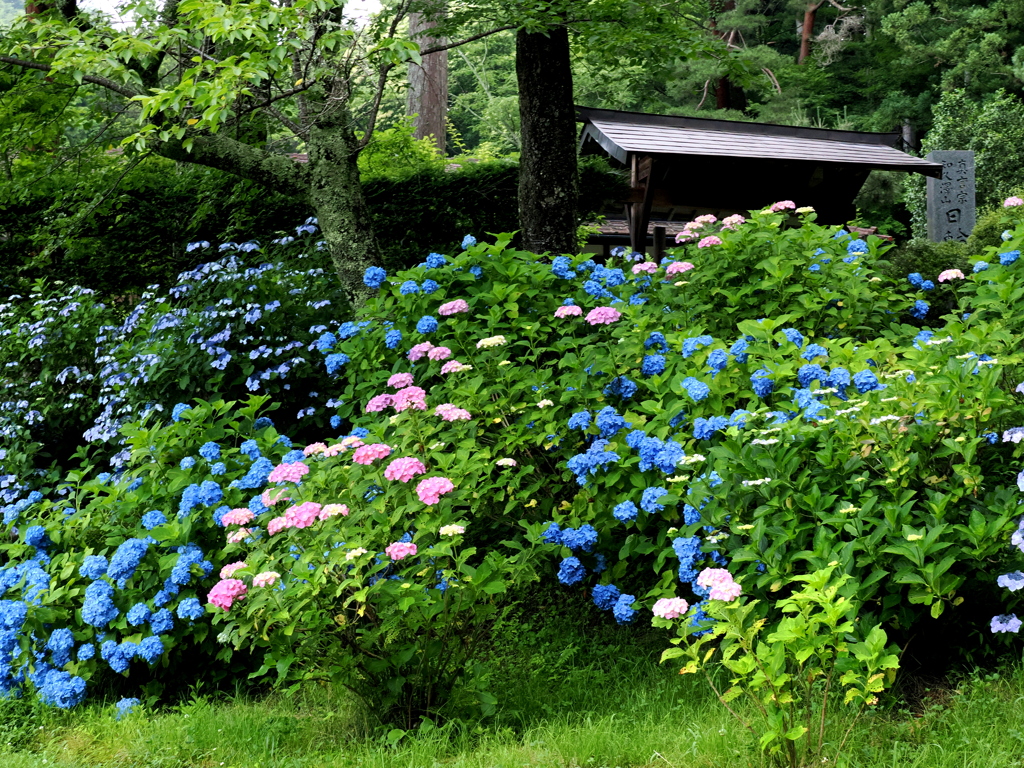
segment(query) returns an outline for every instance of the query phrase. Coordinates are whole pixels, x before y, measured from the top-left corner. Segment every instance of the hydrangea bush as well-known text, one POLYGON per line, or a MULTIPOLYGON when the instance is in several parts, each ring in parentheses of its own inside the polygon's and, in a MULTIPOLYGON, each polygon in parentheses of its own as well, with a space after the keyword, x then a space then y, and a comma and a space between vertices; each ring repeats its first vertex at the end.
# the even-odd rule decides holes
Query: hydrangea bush
MULTIPOLYGON (((876 271, 879 242, 858 240, 785 201, 744 219, 697 220, 662 263, 619 256, 601 265, 584 256, 548 259, 467 237, 458 256, 435 255, 397 276, 373 267, 364 280, 375 292, 354 321, 325 321, 305 348, 317 359, 317 395, 296 413, 327 399, 334 415, 316 423, 321 438, 297 448, 256 415, 263 402, 183 405, 154 399, 148 418, 122 425, 111 439, 127 440, 119 475, 94 477, 86 467, 56 485, 15 491, 4 512, 7 529, 2 659, 10 691, 27 685, 60 705, 79 699, 94 676, 116 673, 162 643, 161 664, 195 647, 211 665, 250 651, 280 680, 331 679, 352 686, 384 716, 406 721, 458 705, 452 692, 469 689, 484 704, 476 645, 504 595, 538 576, 586 593, 621 625, 650 620, 688 634, 708 631, 706 603, 746 596, 768 609, 788 594, 795 577, 837 565, 848 596, 873 622, 904 631, 992 592, 1018 519, 1020 334, 1012 318, 1021 295, 1013 253, 1024 240, 1024 228, 1010 221, 1011 239, 970 276, 945 273, 893 284, 876 271), (921 306, 930 290, 954 292, 959 311, 940 319, 921 306), (79 647, 98 645, 91 659, 78 659, 79 647), (52 696, 38 670, 56 676, 52 696)), ((206 306, 218 306, 222 283, 207 281, 206 306)), ((252 382, 257 366, 232 374, 252 382)), ((290 409, 281 431, 295 434, 290 409)))

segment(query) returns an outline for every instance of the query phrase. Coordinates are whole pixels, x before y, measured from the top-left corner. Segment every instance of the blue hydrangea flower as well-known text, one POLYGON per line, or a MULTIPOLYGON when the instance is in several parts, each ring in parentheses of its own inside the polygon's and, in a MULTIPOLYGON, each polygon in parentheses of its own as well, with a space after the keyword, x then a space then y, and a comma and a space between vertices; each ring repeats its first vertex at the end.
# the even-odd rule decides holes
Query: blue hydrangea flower
POLYGON ((408 280, 403 282, 399 289, 401 295, 408 295, 418 293, 420 289, 418 284, 412 280, 408 280))
POLYGON ((94 658, 96 651, 95 645, 91 643, 86 643, 80 646, 76 654, 77 661, 86 661, 94 658))
POLYGON ((71 651, 74 645, 74 637, 71 629, 67 628, 59 628, 52 631, 46 643, 46 648, 52 652, 52 663, 54 667, 59 668, 64 666, 71 661, 71 651))
POLYGON ((132 626, 139 626, 147 622, 151 615, 151 611, 145 603, 137 603, 129 610, 126 616, 128 623, 132 626))
POLYGON ((179 422, 181 418, 185 411, 190 410, 191 406, 183 403, 179 403, 174 406, 172 410, 172 421, 179 422))
POLYGON ((604 388, 603 393, 607 396, 616 396, 624 400, 631 399, 638 389, 638 387, 636 383, 624 376, 617 376, 604 388))
POLYGON ((131 713, 135 708, 139 706, 140 702, 139 698, 123 698, 116 703, 117 714, 115 718, 119 721, 124 717, 131 713))
POLYGON ((714 341, 713 337, 705 334, 700 336, 688 338, 684 340, 682 347, 682 355, 684 359, 693 355, 699 347, 712 344, 714 341))
POLYGON ((546 530, 541 534, 541 538, 548 543, 559 545, 561 544, 561 528, 557 523, 551 522, 546 530))
POLYGON ((346 364, 350 361, 349 356, 343 353, 332 353, 325 358, 325 366, 328 374, 333 375, 343 367, 346 364))
POLYGON ((43 703, 63 709, 69 709, 75 706, 84 699, 86 691, 86 681, 82 678, 60 670, 52 669, 47 671, 38 688, 39 697, 43 703))
POLYGON ((912 286, 920 288, 924 280, 923 276, 919 273, 915 273, 908 274, 907 279, 912 286))
POLYGON ((632 521, 636 519, 638 514, 638 509, 632 501, 627 500, 615 506, 613 510, 613 516, 619 521, 624 523, 632 521))
POLYGON ((714 378, 718 373, 725 369, 728 363, 728 356, 725 350, 721 349, 715 349, 708 355, 707 362, 712 378, 714 378))
POLYGON ((979 261, 974 264, 973 268, 973 272, 976 273, 982 272, 988 270, 989 266, 987 262, 983 261, 979 261))
POLYGON ((710 389, 707 384, 700 381, 693 377, 687 377, 679 384, 687 393, 694 402, 699 402, 707 398, 710 394, 710 389))
POLYGON ((620 456, 613 451, 606 450, 610 442, 605 439, 595 439, 585 453, 578 454, 570 458, 566 465, 576 477, 577 483, 581 486, 586 485, 588 474, 595 474, 599 468, 620 460, 620 456))
POLYGON ((443 267, 447 263, 446 258, 444 255, 437 253, 430 253, 427 257, 425 265, 428 269, 435 269, 443 267))
POLYGON ((119 588, 124 588, 128 580, 134 573, 148 549, 149 545, 148 541, 136 538, 130 538, 120 544, 111 558, 107 571, 107 576, 116 582, 119 588))
POLYGON ((655 331, 651 333, 645 341, 644 344, 645 349, 650 349, 654 348, 657 351, 663 353, 668 351, 669 349, 665 336, 660 332, 655 331))
POLYGON ((420 318, 421 319, 417 322, 416 329, 419 334, 427 334, 435 332, 438 327, 437 320, 433 317, 428 315, 420 318))
POLYGON ((363 280, 364 284, 373 289, 378 289, 382 285, 386 278, 386 274, 385 270, 379 267, 369 267, 364 273, 363 280))
POLYGON ((925 280, 921 283, 920 288, 923 291, 929 291, 934 290, 935 286, 934 282, 930 280, 925 280))
POLYGON ((185 456, 179 464, 179 467, 184 470, 194 467, 196 462, 195 458, 190 456, 185 456))
POLYGON ((927 302, 920 300, 916 300, 910 311, 911 316, 920 319, 924 318, 927 314, 930 308, 929 304, 927 302))
POLYGON ((600 431, 601 438, 609 438, 616 434, 621 430, 629 426, 622 416, 611 406, 605 406, 597 415, 595 422, 600 431))
POLYGON ((435 292, 440 288, 439 284, 435 281, 431 279, 426 279, 423 283, 421 289, 422 293, 429 295, 435 292))
POLYGON ((473 235, 467 234, 463 239, 461 243, 462 250, 465 250, 477 244, 477 240, 473 235))
POLYGON ((638 614, 638 612, 632 608, 632 604, 636 601, 635 595, 625 594, 621 594, 616 601, 612 608, 613 614, 617 622, 621 624, 629 624, 633 622, 638 614))
POLYGON ((882 386, 873 372, 867 368, 853 375, 853 382, 860 394, 875 390, 880 390, 885 388, 883 384, 882 386))
POLYGON ((763 368, 754 372, 750 378, 752 388, 756 396, 763 399, 773 392, 774 385, 774 380, 770 378, 771 372, 763 368))
POLYGON ((642 497, 640 506, 645 511, 652 514, 660 511, 664 509, 664 505, 658 504, 657 500, 668 494, 667 489, 660 487, 649 487, 644 490, 642 497))
POLYGON ((557 256, 552 261, 551 270, 554 275, 562 279, 572 279, 578 275, 572 268, 572 263, 570 258, 566 256, 557 256))
POLYGON ((724 416, 713 416, 707 419, 699 417, 694 420, 693 435, 696 440, 710 439, 717 431, 726 429, 729 425, 729 419, 724 416))
POLYGON ((199 453, 203 458, 212 463, 220 458, 221 450, 219 445, 215 442, 206 442, 199 450, 199 453))
POLYGON ((104 628, 120 614, 113 600, 114 588, 107 582, 98 580, 90 583, 86 588, 82 612, 82 620, 86 623, 98 628, 104 628))
POLYGON ((569 548, 574 551, 579 550, 590 553, 597 542, 598 534, 595 528, 589 524, 585 524, 577 529, 568 528, 563 530, 561 534, 561 544, 569 548))
POLYGON ((847 254, 860 254, 867 253, 869 249, 866 241, 858 238, 847 244, 847 254))
POLYGON ((79 569, 79 574, 84 578, 96 580, 106 574, 108 563, 105 557, 95 555, 85 556, 82 564, 79 569))
POLYGON ((828 357, 828 351, 823 346, 816 344, 811 344, 801 353, 801 357, 806 360, 811 361, 816 357, 828 357))
POLYGON ((581 581, 586 576, 586 571, 580 560, 575 557, 570 557, 562 560, 557 575, 558 580, 564 585, 571 586, 581 581))
POLYGON ((52 543, 49 539, 43 526, 38 525, 34 525, 25 530, 25 543, 39 549, 45 549, 52 543))
POLYGON ((746 337, 741 337, 731 346, 729 351, 730 353, 738 363, 746 363, 749 356, 747 350, 749 346, 749 342, 746 337))
POLYGON ((584 431, 590 426, 591 420, 591 413, 586 410, 575 413, 568 419, 568 427, 571 429, 577 429, 584 431))
POLYGON ((649 354, 644 357, 641 366, 641 371, 642 375, 649 377, 663 373, 666 365, 666 359, 664 355, 658 354, 649 354))
POLYGON ((805 364, 798 368, 797 377, 800 386, 806 388, 815 380, 823 382, 827 379, 827 375, 820 365, 816 364, 805 364))
POLYGON ((1007 266, 1016 262, 1020 257, 1020 250, 1013 250, 999 254, 1000 264, 1007 266))
POLYGON ((617 587, 613 585, 598 584, 593 587, 592 594, 592 600, 597 607, 602 610, 608 610, 612 609, 619 598, 621 593, 617 587))
POLYGON ((155 635, 163 634, 169 631, 173 628, 173 617, 170 611, 166 608, 162 608, 153 614, 150 620, 150 628, 155 635))
POLYGON ((797 329, 791 328, 786 328, 781 330, 787 340, 795 345, 799 348, 803 347, 804 337, 797 329))
POLYGON ((177 614, 179 618, 187 620, 196 620, 202 617, 206 610, 196 597, 190 597, 182 600, 178 605, 177 610, 177 614))
POLYGON ((830 388, 834 388, 838 390, 838 395, 845 400, 845 390, 851 385, 851 375, 845 368, 839 367, 832 370, 823 382, 824 386, 830 388))
POLYGON ((672 543, 673 549, 680 562, 679 571, 679 578, 682 583, 690 583, 696 580, 697 574, 695 564, 700 554, 700 539, 695 536, 685 538, 681 537, 674 538, 672 543))

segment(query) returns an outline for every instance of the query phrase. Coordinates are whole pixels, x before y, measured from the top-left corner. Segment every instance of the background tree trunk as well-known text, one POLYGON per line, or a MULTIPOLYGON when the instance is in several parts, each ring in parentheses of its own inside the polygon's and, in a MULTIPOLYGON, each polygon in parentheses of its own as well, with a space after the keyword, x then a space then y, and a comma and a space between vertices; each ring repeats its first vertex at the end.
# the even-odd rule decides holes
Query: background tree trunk
POLYGON ((803 64, 810 55, 810 44, 814 26, 816 19, 816 13, 825 0, 819 2, 810 2, 807 6, 805 10, 803 22, 801 29, 801 41, 798 59, 798 64, 803 64))
MULTIPOLYGON (((446 120, 448 104, 448 50, 422 56, 422 66, 410 62, 408 71, 409 85, 407 100, 407 114, 413 116, 414 136, 418 139, 432 136, 440 152, 446 155, 446 120)), ((444 42, 430 35, 430 31, 436 26, 436 22, 427 20, 423 13, 411 13, 409 17, 410 37, 424 49, 444 42)))
POLYGON ((518 32, 516 43, 516 66, 521 124, 521 152, 519 186, 519 215, 524 249, 535 252, 574 253, 578 250, 576 241, 578 184, 577 138, 568 34, 566 27, 556 27, 547 34, 518 32))

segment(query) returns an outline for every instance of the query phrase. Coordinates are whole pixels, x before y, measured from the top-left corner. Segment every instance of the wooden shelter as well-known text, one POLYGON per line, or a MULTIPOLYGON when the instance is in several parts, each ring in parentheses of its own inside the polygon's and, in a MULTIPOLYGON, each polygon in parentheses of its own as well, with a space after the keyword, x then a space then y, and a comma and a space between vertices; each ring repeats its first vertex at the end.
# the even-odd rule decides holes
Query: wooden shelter
MULTIPOLYGON (((942 165, 901 152, 901 133, 869 133, 638 113, 577 107, 578 119, 583 125, 580 141, 580 154, 605 154, 613 165, 630 171, 630 194, 621 202, 625 207, 625 227, 633 250, 646 253, 652 218, 659 220, 653 240, 657 252, 670 222, 684 222, 706 212, 721 217, 760 208, 780 200, 793 200, 797 206, 813 205, 822 224, 844 224, 855 215, 854 199, 871 171, 877 169, 916 172, 941 179, 942 165)), ((610 221, 607 237, 597 236, 596 242, 619 240, 614 230, 622 224, 610 221)))

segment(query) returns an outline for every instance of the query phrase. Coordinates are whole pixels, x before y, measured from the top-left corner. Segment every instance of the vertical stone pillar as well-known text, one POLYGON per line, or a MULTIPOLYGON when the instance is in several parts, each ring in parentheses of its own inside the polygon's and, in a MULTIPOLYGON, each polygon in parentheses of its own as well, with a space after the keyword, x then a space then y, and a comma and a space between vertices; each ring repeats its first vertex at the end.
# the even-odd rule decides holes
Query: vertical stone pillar
POLYGON ((928 239, 933 242, 953 240, 966 241, 974 227, 976 219, 975 194, 975 167, 974 152, 967 150, 952 151, 934 151, 929 153, 926 159, 944 164, 942 179, 927 178, 927 227, 928 239))

